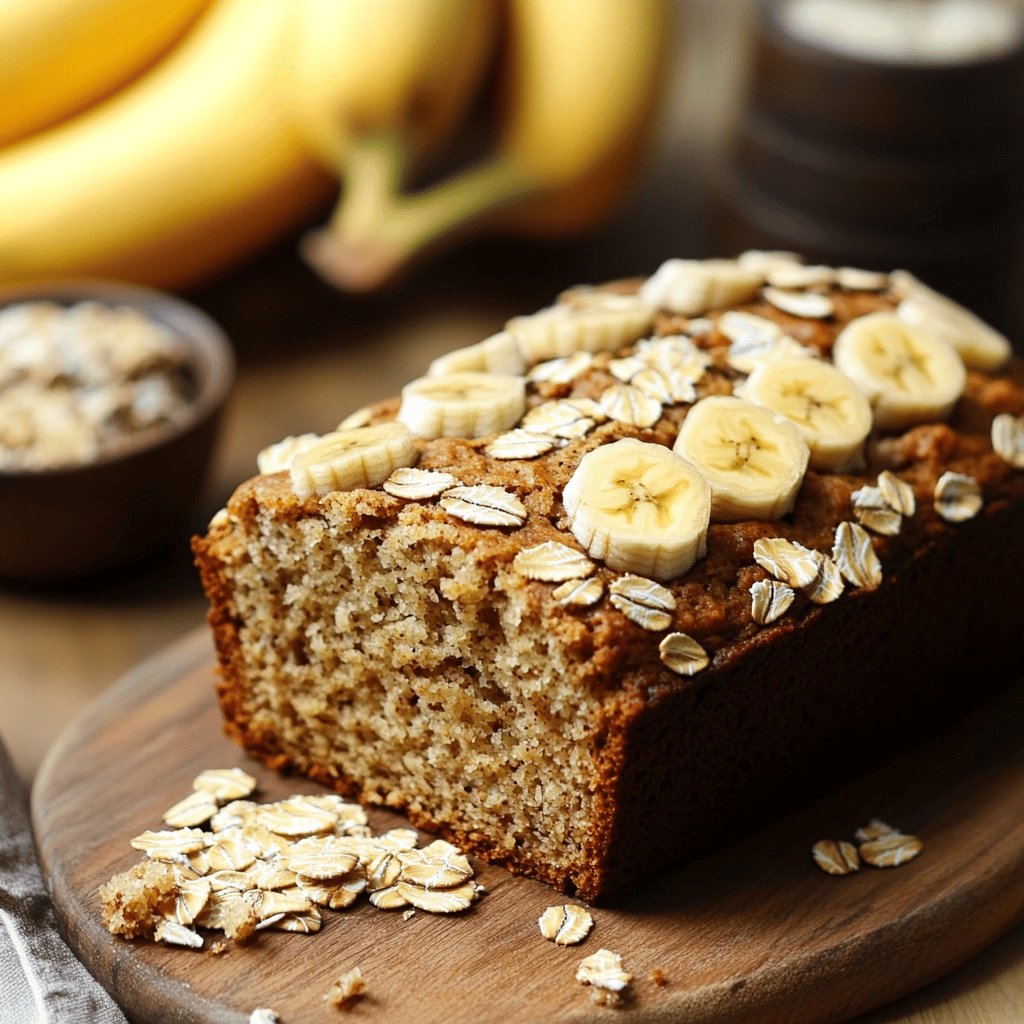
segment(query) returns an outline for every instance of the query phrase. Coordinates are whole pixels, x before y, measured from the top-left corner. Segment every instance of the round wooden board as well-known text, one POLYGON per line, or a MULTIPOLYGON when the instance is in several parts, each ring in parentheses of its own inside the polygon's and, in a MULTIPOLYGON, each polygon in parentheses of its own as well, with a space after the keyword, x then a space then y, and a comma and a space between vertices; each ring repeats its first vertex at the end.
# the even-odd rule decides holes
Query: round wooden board
MULTIPOLYGON (((322 996, 339 972, 360 965, 369 989, 345 1019, 426 1024, 606 1020, 732 1024, 821 1024, 846 1020, 923 985, 968 959, 1024 917, 1024 685, 1018 685, 949 734, 868 772, 855 783, 721 853, 660 878, 629 904, 595 910, 596 928, 581 947, 559 948, 541 938, 535 922, 546 906, 564 901, 548 887, 481 864, 478 875, 488 893, 472 910, 455 918, 379 911, 363 901, 347 912, 326 912, 322 932, 313 936, 269 932, 220 956, 112 937, 100 923, 97 886, 137 860, 128 838, 160 824, 162 811, 190 791, 192 778, 203 768, 239 765, 257 776, 264 801, 319 788, 305 779, 279 777, 251 760, 222 735, 213 689, 213 654, 204 629, 145 663, 105 694, 57 744, 40 773, 32 799, 37 842, 63 928, 74 950, 136 1022, 245 1022, 256 1006, 273 1007, 286 1024, 339 1020, 322 996), (808 850, 819 837, 847 838, 873 815, 921 836, 926 850, 916 861, 897 870, 865 869, 850 877, 828 877, 812 865, 808 850), (574 976, 578 960, 601 947, 618 951, 635 977, 632 997, 623 1008, 598 1010, 574 976), (658 967, 669 983, 659 988, 649 976, 658 967)), ((395 815, 371 810, 371 823, 379 829, 402 823, 395 815)))

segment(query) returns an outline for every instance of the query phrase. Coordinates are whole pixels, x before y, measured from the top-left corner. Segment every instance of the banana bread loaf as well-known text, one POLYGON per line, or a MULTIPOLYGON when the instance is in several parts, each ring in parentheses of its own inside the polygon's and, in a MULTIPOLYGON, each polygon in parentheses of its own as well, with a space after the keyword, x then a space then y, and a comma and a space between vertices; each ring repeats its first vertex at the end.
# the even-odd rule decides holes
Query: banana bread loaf
POLYGON ((260 474, 242 485, 195 546, 220 664, 219 694, 228 733, 274 769, 295 768, 350 796, 404 810, 412 822, 488 859, 592 900, 630 890, 671 862, 708 848, 847 774, 1020 669, 1021 610, 1017 587, 1024 561, 1024 368, 997 332, 908 274, 806 266, 789 254, 752 252, 734 261, 668 261, 649 279, 570 289, 550 309, 511 321, 499 335, 439 359, 398 398, 352 415, 332 435, 291 437, 260 454, 260 474))

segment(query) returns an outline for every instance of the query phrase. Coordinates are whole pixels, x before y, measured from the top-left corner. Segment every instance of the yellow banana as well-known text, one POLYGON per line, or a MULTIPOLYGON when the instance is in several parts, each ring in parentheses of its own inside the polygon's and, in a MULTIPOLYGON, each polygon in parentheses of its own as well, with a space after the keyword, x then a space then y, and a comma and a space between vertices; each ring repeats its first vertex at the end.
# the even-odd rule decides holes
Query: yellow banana
POLYGON ((114 276, 166 287, 178 287, 198 281, 307 218, 329 196, 330 180, 310 159, 290 123, 281 82, 288 57, 287 39, 293 6, 284 0, 217 0, 168 57, 120 93, 78 117, 0 152, 0 282, 79 274, 114 276))
MULTIPOLYGON (((299 0, 295 54, 289 70, 290 91, 297 125, 322 162, 337 175, 342 167, 359 164, 360 187, 388 192, 402 188, 423 158, 461 122, 490 61, 499 12, 496 0, 344 0, 299 0)), ((345 269, 331 266, 335 251, 328 238, 314 231, 304 240, 304 253, 327 277, 359 275, 360 261, 345 269)))
POLYGON ((318 238, 316 266, 342 287, 367 288, 384 282, 424 249, 487 226, 525 234, 562 234, 590 226, 610 209, 625 190, 642 149, 662 77, 666 46, 667 0, 509 0, 500 129, 496 153, 482 162, 416 195, 401 193, 405 154, 389 137, 374 139, 352 148, 343 167, 343 196, 326 231, 318 238))
POLYGON ((56 123, 119 88, 171 46, 210 0, 0 0, 0 146, 56 123))
POLYGON ((294 46, 288 69, 289 88, 296 120, 307 142, 334 173, 355 139, 383 132, 395 134, 414 158, 445 137, 462 118, 492 54, 498 11, 495 0, 332 0, 295 0, 294 46))

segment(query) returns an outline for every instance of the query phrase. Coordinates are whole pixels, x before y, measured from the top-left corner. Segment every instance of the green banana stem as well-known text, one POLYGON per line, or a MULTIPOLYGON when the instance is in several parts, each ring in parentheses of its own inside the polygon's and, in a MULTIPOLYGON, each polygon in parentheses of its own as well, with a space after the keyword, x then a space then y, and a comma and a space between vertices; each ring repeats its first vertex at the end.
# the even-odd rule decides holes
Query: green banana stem
POLYGON ((349 147, 345 159, 342 196, 326 227, 305 235, 301 250, 306 261, 327 281, 348 291, 369 291, 387 282, 417 257, 468 233, 490 214, 537 191, 535 186, 506 158, 499 154, 413 195, 403 191, 403 173, 408 164, 408 152, 400 135, 392 133, 364 139, 349 147))

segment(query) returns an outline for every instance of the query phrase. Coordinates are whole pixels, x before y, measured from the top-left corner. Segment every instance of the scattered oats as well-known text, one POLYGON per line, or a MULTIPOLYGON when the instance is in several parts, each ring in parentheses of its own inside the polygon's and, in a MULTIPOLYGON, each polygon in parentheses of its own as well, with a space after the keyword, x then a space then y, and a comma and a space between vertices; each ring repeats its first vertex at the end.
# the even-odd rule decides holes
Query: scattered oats
POLYGON ((513 560, 513 568, 521 575, 529 579, 551 582, 560 582, 588 577, 595 569, 595 564, 582 552, 556 541, 547 541, 540 544, 520 551, 513 560))
POLYGON ((1006 462, 1017 469, 1024 469, 1024 419, 1005 413, 998 415, 993 419, 991 427, 991 438, 993 450, 1006 462))
POLYGON ((813 603, 821 605, 830 603, 840 597, 844 589, 843 579, 839 568, 832 558, 819 552, 814 552, 819 558, 819 574, 815 582, 804 588, 803 592, 813 603))
POLYGON ((880 487, 865 486, 851 493, 851 505, 855 518, 864 526, 878 534, 888 536, 895 536, 899 534, 902 523, 902 516, 889 505, 882 496, 880 487))
POLYGON ((601 408, 610 419, 637 427, 651 427, 661 418, 662 410, 661 402, 633 385, 616 384, 611 386, 603 392, 600 398, 601 408))
POLYGON ((279 890, 288 888, 298 884, 298 877, 295 872, 281 867, 276 858, 270 861, 259 860, 246 871, 252 885, 258 888, 268 890, 279 890))
POLYGON ((843 522, 837 527, 832 556, 844 578, 853 586, 864 589, 875 589, 882 583, 882 566, 874 550, 870 536, 862 526, 851 522, 843 522))
POLYGON ((913 516, 916 510, 916 500, 913 488, 890 470, 885 470, 880 473, 877 479, 878 489, 883 501, 891 508, 902 516, 913 516))
POLYGON ((915 858, 923 850, 923 843, 918 837, 895 832, 861 843, 859 850, 860 856, 869 865, 880 868, 897 867, 915 858))
POLYGON ((135 849, 145 852, 150 859, 160 861, 184 861, 187 854, 204 849, 206 844, 206 833, 197 828, 184 828, 171 831, 147 831, 131 840, 130 845, 135 849))
POLYGON ((397 851, 384 850, 364 864, 364 868, 367 881, 367 888, 371 892, 392 888, 401 877, 402 863, 397 855, 397 851))
POLYGON ((781 538, 760 538, 755 541, 753 548, 753 555, 755 562, 778 579, 792 587, 801 589, 817 583, 821 570, 821 556, 819 552, 813 551, 798 543, 781 538))
POLYGON ((526 510, 518 498, 501 487, 488 485, 454 487, 440 498, 441 505, 448 513, 456 518, 475 525, 519 528, 526 521, 526 510))
POLYGON ((254 802, 246 800, 235 800, 221 808, 211 820, 210 825, 212 831, 219 832, 230 828, 244 825, 255 813, 259 805, 254 802))
POLYGON ((562 606, 569 606, 588 607, 596 603, 603 596, 604 585, 599 578, 569 580, 553 590, 552 595, 562 606))
POLYGON ((468 859, 456 847, 442 841, 437 841, 422 849, 403 852, 398 855, 401 865, 400 882, 406 882, 427 889, 453 889, 472 879, 473 871, 468 859))
POLYGON ((216 940, 208 947, 208 951, 211 955, 218 956, 224 954, 227 950, 227 946, 223 940, 216 940))
POLYGON ((188 796, 170 808, 163 816, 164 823, 174 829, 199 826, 209 821, 217 811, 218 805, 212 794, 200 791, 194 791, 188 796))
POLYGON ((802 265, 786 264, 767 268, 765 275, 767 283, 775 289, 796 290, 832 285, 836 279, 837 273, 834 268, 822 265, 802 265))
POLYGON ((313 908, 313 904, 297 889, 281 892, 256 889, 246 889, 241 896, 252 908, 261 921, 280 915, 309 913, 313 908))
POLYGON ((184 880, 179 882, 175 896, 173 907, 164 912, 164 918, 182 926, 191 926, 202 913, 210 898, 212 891, 211 883, 207 880, 202 878, 184 880))
POLYGON ((846 875, 859 871, 860 863, 856 847, 851 843, 845 841, 821 840, 814 844, 811 851, 815 863, 825 872, 832 875, 846 875))
POLYGON ((206 769, 193 780, 193 790, 209 792, 221 804, 231 801, 243 800, 254 792, 257 784, 254 778, 238 767, 226 769, 206 769))
POLYGON ((750 590, 752 619, 759 624, 767 625, 781 617, 791 606, 795 597, 795 591, 786 584, 773 580, 754 582, 750 590))
POLYGON ((370 893, 369 898, 371 903, 379 909, 384 910, 402 909, 408 906, 409 902, 399 890, 398 883, 386 888, 376 889, 370 893))
POLYGON ((260 474, 271 474, 288 470, 294 457, 302 452, 310 449, 319 439, 319 435, 312 433, 307 433, 296 436, 289 436, 261 450, 257 455, 257 467, 260 474))
POLYGON ((963 474, 946 471, 939 479, 935 487, 934 498, 934 506, 939 515, 946 521, 956 523, 964 522, 976 516, 983 506, 983 501, 980 486, 973 477, 963 474))
POLYGON ((583 941, 592 929, 594 922, 590 913, 583 908, 573 905, 547 907, 538 920, 539 929, 543 937, 561 946, 576 945, 583 941))
POLYGON ((278 1015, 274 1010, 266 1008, 256 1008, 250 1016, 249 1024, 279 1024, 280 1019, 278 1015))
POLYGON ((217 834, 217 841, 209 846, 204 852, 203 860, 208 871, 243 871, 254 863, 259 852, 258 848, 236 828, 229 828, 217 834))
POLYGON ((842 289, 854 291, 878 291, 886 289, 889 284, 889 276, 885 273, 850 267, 841 267, 836 270, 835 277, 836 284, 842 289))
POLYGON ((866 826, 857 829, 855 833, 856 840, 861 843, 878 839, 884 836, 899 834, 899 830, 876 818, 872 818, 866 826))
POLYGON ((333 832, 338 823, 338 815, 315 804, 308 797, 296 796, 283 801, 259 807, 255 815, 256 823, 279 835, 291 838, 299 838, 311 835, 333 832))
POLYGON ((243 942, 254 933, 259 923, 259 918, 250 903, 242 897, 241 893, 233 889, 227 889, 220 892, 213 892, 209 901, 203 911, 197 918, 196 923, 204 927, 222 930, 228 938, 243 942))
POLYGON ((538 364, 532 368, 526 376, 528 381, 539 383, 544 382, 556 384, 570 383, 589 369, 593 362, 593 355, 586 351, 579 351, 570 356, 554 359, 538 364))
POLYGON ((296 887, 301 891, 302 895, 315 904, 337 910, 346 908, 354 903, 362 892, 366 891, 367 884, 365 876, 354 874, 349 877, 324 880, 309 879, 300 875, 295 878, 296 887))
POLYGON ((357 856, 347 851, 340 841, 332 837, 309 837, 296 843, 287 851, 281 854, 281 862, 287 869, 307 878, 320 880, 337 878, 347 874, 355 868, 359 861, 357 856))
POLYGON ((750 345, 771 343, 779 340, 786 335, 781 326, 768 318, 742 311, 727 311, 718 318, 717 325, 719 331, 732 345, 750 345))
POLYGON ((834 312, 834 305, 832 299, 826 296, 808 292, 791 292, 772 287, 765 287, 762 293, 767 301, 781 311, 797 317, 815 319, 823 319, 832 316, 834 312))
POLYGON ((695 338, 704 337, 710 334, 714 328, 713 322, 709 319, 702 317, 690 318, 686 324, 685 331, 688 336, 695 338))
POLYGON ((199 949, 203 948, 203 938, 195 931, 175 921, 165 919, 159 922, 156 927, 154 937, 158 942, 190 948, 199 949))
POLYGON ((341 421, 334 430, 338 431, 342 431, 361 428, 370 425, 372 419, 373 413, 372 407, 363 407, 350 414, 341 421))
POLYGON ((614 580, 610 586, 612 604, 634 623, 647 630, 658 631, 668 628, 672 622, 672 613, 676 606, 676 601, 670 590, 651 580, 636 575, 628 574, 614 580))
POLYGON ((260 857, 267 858, 272 857, 291 847, 288 839, 273 832, 261 825, 254 823, 247 823, 241 826, 241 834, 249 845, 260 857))
POLYGON ((399 881, 395 887, 398 895, 407 903, 418 909, 434 914, 448 914, 461 912, 469 908, 478 895, 475 883, 471 880, 458 886, 447 889, 427 889, 409 882, 399 881))
POLYGON ((612 360, 608 364, 608 372, 623 383, 629 383, 634 376, 649 366, 644 360, 635 355, 612 360))
POLYGON ((253 887, 252 880, 249 874, 243 870, 224 869, 215 871, 205 877, 210 884, 214 895, 225 890, 231 890, 240 893, 253 887))
MULTIPOLYGON (((586 436, 597 424, 599 418, 589 414, 575 402, 563 399, 540 404, 527 412, 521 422, 521 428, 529 433, 546 435, 567 440, 577 439, 586 436)), ((602 411, 600 418, 604 419, 602 411)))
POLYGON ((503 460, 532 459, 548 453, 556 447, 557 441, 551 436, 534 433, 520 429, 516 429, 497 436, 485 449, 486 454, 493 458, 503 460))
POLYGON ((705 350, 694 344, 690 337, 683 335, 667 335, 644 340, 636 346, 635 354, 649 366, 667 373, 673 370, 678 370, 695 382, 699 380, 713 361, 712 356, 705 350))
POLYGON ((677 674, 690 677, 708 666, 709 658, 703 647, 686 633, 674 632, 665 636, 659 645, 660 660, 671 670, 677 674))
POLYGON ((319 931, 322 923, 322 916, 315 906, 307 911, 286 913, 275 915, 260 922, 258 929, 271 928, 275 930, 307 934, 314 934, 319 931))
POLYGON ((461 481, 450 473, 409 467, 400 467, 394 471, 382 486, 387 493, 400 498, 415 501, 437 497, 446 491, 460 485, 461 481))
POLYGON ((416 912, 415 908, 409 908, 402 913, 402 917, 403 921, 408 921, 414 916, 416 912))
POLYGON ((632 975, 622 969, 622 959, 620 954, 603 948, 581 961, 576 972, 576 981, 612 992, 621 992, 632 982, 632 975))
POLYGON ((415 829, 399 827, 387 831, 375 837, 374 842, 396 849, 414 849, 418 842, 418 834, 415 829))
POLYGON ((324 996, 324 1001, 328 1002, 335 1006, 340 1007, 363 995, 366 990, 365 982, 359 967, 355 967, 338 977, 324 996))

